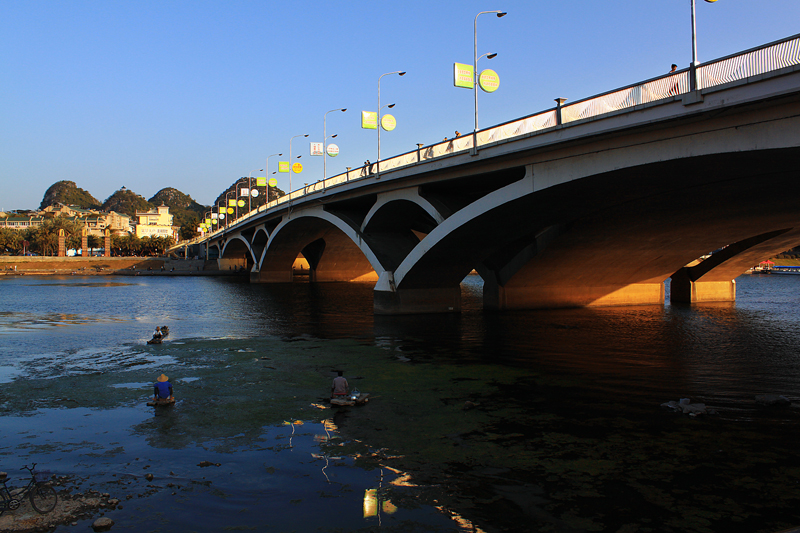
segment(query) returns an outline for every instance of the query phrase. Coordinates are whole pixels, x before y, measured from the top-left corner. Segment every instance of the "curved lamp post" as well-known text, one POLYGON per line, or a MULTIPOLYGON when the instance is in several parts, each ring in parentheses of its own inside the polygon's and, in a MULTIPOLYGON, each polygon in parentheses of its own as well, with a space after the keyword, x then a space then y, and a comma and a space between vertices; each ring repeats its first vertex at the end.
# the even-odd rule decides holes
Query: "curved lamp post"
MULTIPOLYGON (((473 66, 474 88, 474 138, 479 128, 478 123, 478 78, 477 63, 479 58, 477 48, 477 21, 479 16, 483 14, 494 13, 500 18, 506 15, 508 12, 496 11, 482 11, 477 14, 474 21, 474 62, 473 66)), ((496 56, 498 54, 486 54, 490 59, 496 56)), ((473 146, 476 146, 476 137, 473 140, 473 146)))
MULTIPOLYGON (((324 191, 325 187, 325 181, 327 178, 326 164, 327 158, 327 148, 326 139, 328 138, 326 135, 326 118, 329 113, 336 111, 346 112, 347 108, 340 108, 326 112, 324 116, 323 127, 323 189, 324 191)), ((330 138, 337 137, 335 135, 330 138)))
POLYGON ((377 146, 376 177, 379 178, 380 170, 381 148, 380 136, 381 124, 381 119, 380 112, 381 108, 380 101, 380 84, 381 78, 388 75, 397 74, 400 76, 404 76, 407 73, 404 71, 393 71, 395 72, 386 73, 380 76, 378 82, 378 96, 377 119, 377 131, 378 135, 377 146))
POLYGON ((293 139, 299 137, 304 137, 308 138, 309 134, 300 134, 302 135, 297 135, 290 138, 289 165, 290 163, 289 172, 290 176, 289 177, 289 205, 291 205, 292 183, 292 174, 294 173, 293 169, 292 160, 292 147, 291 147, 293 139))
MULTIPOLYGON (((263 169, 256 169, 258 170, 253 170, 249 173, 248 178, 248 213, 250 213, 252 209, 251 208, 252 187, 251 176, 253 172, 260 171, 258 172, 265 170, 263 169)), ((237 204, 238 206, 238 201, 237 204)))
MULTIPOLYGON (((690 81, 690 90, 696 90, 698 85, 697 81, 697 71, 696 69, 698 64, 697 57, 696 29, 695 0, 690 0, 691 8, 692 43, 692 60, 691 69, 692 73, 690 81)), ((704 0, 708 3, 714 3, 718 0, 704 0)))
POLYGON ((282 156, 282 153, 278 153, 276 154, 272 154, 266 157, 266 161, 265 172, 265 176, 267 180, 267 184, 265 189, 265 207, 269 202, 269 172, 268 168, 269 164, 269 159, 272 157, 278 156, 278 157, 282 156))

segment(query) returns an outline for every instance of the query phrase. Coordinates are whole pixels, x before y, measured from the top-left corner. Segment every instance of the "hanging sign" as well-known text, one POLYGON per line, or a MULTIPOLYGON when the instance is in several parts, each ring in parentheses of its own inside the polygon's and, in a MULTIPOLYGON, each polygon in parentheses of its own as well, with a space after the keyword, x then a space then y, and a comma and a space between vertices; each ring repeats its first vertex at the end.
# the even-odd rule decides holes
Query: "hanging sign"
POLYGON ((327 155, 331 157, 335 157, 340 154, 339 153, 339 149, 338 145, 334 144, 329 144, 327 147, 327 155))
POLYGON ((218 224, 218 220, 217 219, 213 219, 212 222, 213 226, 214 225, 218 224))
POLYGON ((377 129, 378 114, 376 112, 362 111, 362 129, 377 129))
POLYGON ((499 88, 499 77, 496 72, 491 69, 486 69, 480 73, 479 80, 479 85, 482 90, 486 92, 491 93, 495 91, 499 88))
POLYGON ((257 189, 253 189, 250 191, 250 195, 253 197, 257 197, 259 195, 259 191, 257 189))
POLYGON ((286 173, 290 172, 290 163, 287 161, 283 161, 279 162, 279 172, 282 173, 286 173))
POLYGON ((240 200, 237 201, 237 206, 240 207, 244 207, 245 203, 245 201, 240 199, 240 200))
POLYGON ((204 232, 206 228, 198 226, 197 231, 198 232, 204 232))
POLYGON ((396 119, 390 114, 385 114, 381 119, 381 127, 386 131, 393 131, 396 127, 396 119))
POLYGON ((235 211, 233 207, 228 207, 227 209, 227 213, 229 214, 233 214, 235 211))
POLYGON ((269 182, 269 186, 272 187, 277 187, 277 179, 275 178, 270 178, 269 182))
POLYGON ((234 199, 228 199, 228 206, 230 207, 234 207, 236 204, 236 200, 234 199))
POLYGON ((257 177, 256 179, 256 183, 257 187, 266 186, 267 184, 267 178, 265 177, 257 177))
POLYGON ((301 163, 297 162, 292 165, 292 171, 297 174, 301 173, 303 169, 303 165, 301 163))
POLYGON ((242 188, 241 187, 239 196, 248 196, 249 194, 250 189, 248 188, 242 188))
POLYGON ((460 63, 454 63, 454 86, 457 87, 472 89, 474 88, 474 72, 473 65, 462 64, 460 63))
POLYGON ((211 224, 211 218, 206 218, 205 220, 205 224, 207 225, 211 224))
POLYGON ((310 155, 313 156, 321 156, 324 154, 323 149, 323 143, 319 142, 311 142, 310 145, 310 155))
POLYGON ((211 216, 212 219, 217 219, 219 217, 218 213, 212 213, 211 216))

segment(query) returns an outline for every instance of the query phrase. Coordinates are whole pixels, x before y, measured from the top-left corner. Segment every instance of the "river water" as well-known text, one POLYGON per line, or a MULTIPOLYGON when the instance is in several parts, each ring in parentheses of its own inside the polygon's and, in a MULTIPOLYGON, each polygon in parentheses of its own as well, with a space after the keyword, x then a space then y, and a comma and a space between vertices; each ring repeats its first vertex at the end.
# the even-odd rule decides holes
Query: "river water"
MULTIPOLYGON (((115 521, 114 531, 320 531, 487 532, 505 531, 710 532, 724 531, 773 532, 800 526, 800 408, 758 404, 756 395, 775 394, 800 402, 800 276, 740 276, 735 304, 484 313, 480 307, 481 279, 471 275, 462 283, 463 311, 460 315, 379 317, 373 316, 371 284, 320 284, 252 285, 227 279, 154 277, 0 277, 0 468, 14 475, 22 465, 37 462, 41 471, 71 476, 78 490, 95 489, 122 500, 122 507, 105 513, 115 521), (351 385, 373 396, 367 406, 333 409, 325 402, 335 370, 343 370, 351 385), (171 378, 178 402, 171 409, 146 407, 154 379, 163 372, 171 378), (661 407, 662 403, 683 398, 706 404, 714 413, 692 417, 661 407), (170 335, 160 347, 145 344, 156 325, 169 325, 170 335)), ((91 520, 83 519, 56 531, 85 531, 91 520)))

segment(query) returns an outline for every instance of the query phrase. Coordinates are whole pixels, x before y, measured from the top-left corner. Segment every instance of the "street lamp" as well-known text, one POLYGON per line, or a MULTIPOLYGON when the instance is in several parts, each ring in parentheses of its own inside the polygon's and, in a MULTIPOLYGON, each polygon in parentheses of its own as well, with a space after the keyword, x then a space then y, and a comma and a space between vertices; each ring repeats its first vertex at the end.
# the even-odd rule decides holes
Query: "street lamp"
MULTIPOLYGON (((507 14, 506 12, 498 11, 482 11, 477 14, 474 21, 474 62, 473 66, 474 104, 474 124, 473 147, 477 147, 477 142, 476 134, 479 128, 478 123, 478 77, 477 64, 478 60, 477 37, 477 20, 480 15, 490 13, 495 13, 499 19, 507 14)), ((491 59, 498 54, 487 54, 488 58, 491 59)))
MULTIPOLYGON (((347 108, 339 108, 341 109, 336 109, 326 112, 324 116, 323 127, 323 163, 323 191, 325 188, 325 181, 327 178, 326 164, 327 158, 327 151, 326 138, 327 140, 326 131, 326 119, 327 115, 331 112, 337 111, 346 112, 347 108)), ((337 137, 335 135, 331 137, 337 137)))
MULTIPOLYGON (((690 90, 697 90, 697 73, 696 68, 698 64, 697 57, 696 29, 695 0, 690 0, 691 8, 692 43, 692 63, 691 67, 692 75, 690 80, 691 84, 690 90)), ((713 3, 718 0, 704 0, 708 3, 713 3)))
MULTIPOLYGON (((251 204, 252 190, 251 177, 252 173, 256 171, 257 170, 253 170, 249 173, 248 178, 248 213, 252 212, 251 211, 251 204)), ((256 169, 260 172, 264 170, 265 169, 256 169)), ((237 204, 238 206, 238 201, 237 204)))
POLYGON ((403 76, 407 73, 404 71, 396 71, 394 72, 386 73, 380 76, 378 82, 378 96, 377 119, 378 144, 377 149, 376 176, 379 178, 380 172, 381 148, 380 136, 381 124, 381 119, 380 112, 381 108, 380 101, 380 82, 381 78, 387 75, 396 74, 403 76))
POLYGON ((289 205, 291 205, 292 183, 292 174, 294 173, 293 169, 292 160, 292 149, 291 144, 293 139, 299 137, 304 137, 308 138, 309 134, 300 134, 302 135, 297 135, 290 138, 289 164, 290 165, 289 170, 289 193, 288 191, 289 197, 289 205))
POLYGON ((269 202, 269 172, 268 168, 269 164, 269 159, 272 157, 278 156, 278 157, 282 156, 282 153, 273 154, 269 155, 266 159, 265 176, 267 180, 267 184, 265 189, 265 207, 269 202))

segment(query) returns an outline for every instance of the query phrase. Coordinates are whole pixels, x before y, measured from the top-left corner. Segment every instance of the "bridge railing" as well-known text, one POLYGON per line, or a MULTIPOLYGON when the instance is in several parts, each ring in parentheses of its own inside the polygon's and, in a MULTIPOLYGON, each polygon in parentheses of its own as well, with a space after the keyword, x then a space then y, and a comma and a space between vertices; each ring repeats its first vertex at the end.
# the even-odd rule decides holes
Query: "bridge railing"
MULTIPOLYGON (((675 97, 691 90, 692 69, 689 68, 617 89, 489 128, 447 140, 380 161, 380 172, 385 172, 472 150, 474 141, 480 147, 548 130, 554 127, 619 111, 675 97)), ((792 66, 800 65, 800 34, 702 64, 696 68, 697 88, 703 89, 736 81, 792 66)), ((317 191, 321 191, 353 181, 373 176, 378 169, 374 163, 370 166, 359 167, 321 181, 307 185, 259 208, 246 216, 267 210, 317 191)), ((216 230, 213 235, 223 230, 216 230)))
POLYGON ((800 35, 789 38, 705 63, 698 67, 698 88, 701 89, 745 79, 772 71, 800 64, 800 35))

